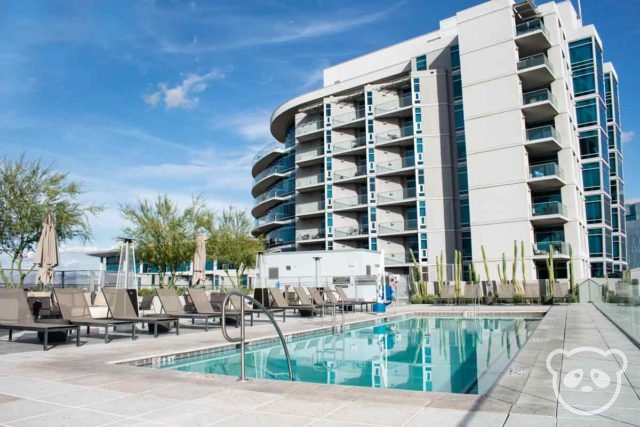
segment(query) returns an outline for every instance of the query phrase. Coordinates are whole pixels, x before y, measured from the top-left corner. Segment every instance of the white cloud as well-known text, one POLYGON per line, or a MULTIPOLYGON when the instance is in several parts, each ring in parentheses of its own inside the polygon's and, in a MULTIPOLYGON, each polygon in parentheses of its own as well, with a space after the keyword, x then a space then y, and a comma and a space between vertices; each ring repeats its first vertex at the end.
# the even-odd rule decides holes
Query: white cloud
POLYGON ((270 128, 270 113, 265 110, 250 112, 245 112, 241 114, 213 118, 210 122, 212 128, 219 129, 227 129, 238 134, 247 140, 252 141, 265 141, 264 143, 272 139, 270 128))
POLYGON ((199 98, 194 95, 204 92, 208 87, 210 81, 224 78, 225 74, 222 70, 214 69, 208 73, 200 75, 191 73, 187 74, 180 84, 170 88, 166 83, 158 83, 158 91, 146 95, 142 98, 151 108, 156 107, 159 103, 164 103, 166 109, 181 108, 191 108, 198 104, 199 98))
POLYGON ((627 143, 632 141, 634 139, 635 135, 635 131, 624 131, 626 132, 622 132, 621 137, 623 143, 627 143))

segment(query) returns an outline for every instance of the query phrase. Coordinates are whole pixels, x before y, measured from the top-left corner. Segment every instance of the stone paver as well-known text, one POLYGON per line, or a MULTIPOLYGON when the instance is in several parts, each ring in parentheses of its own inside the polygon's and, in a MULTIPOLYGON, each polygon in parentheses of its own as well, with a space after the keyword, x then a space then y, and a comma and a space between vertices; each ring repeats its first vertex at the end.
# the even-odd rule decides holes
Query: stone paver
MULTIPOLYGON (((496 426, 640 425, 640 351, 592 305, 553 306, 512 362, 513 375, 509 369, 500 375, 494 387, 483 396, 430 393, 257 380, 242 384, 232 377, 200 375, 168 370, 158 370, 113 364, 113 362, 224 345, 228 345, 216 327, 205 333, 198 329, 185 328, 180 336, 167 335, 154 339, 144 335, 136 343, 126 339, 117 339, 108 344, 101 343, 99 338, 83 338, 84 346, 61 345, 43 353, 33 337, 25 334, 14 343, 0 342, 0 425, 77 425, 202 426, 215 425, 342 426, 461 425, 496 426), (569 350, 586 345, 603 349, 618 348, 627 354, 629 367, 622 379, 621 396, 606 412, 592 417, 579 417, 563 408, 556 398, 552 387, 553 379, 546 366, 547 354, 558 348, 569 350)), ((590 353, 569 358, 560 357, 552 362, 560 377, 574 369, 597 369, 612 375, 620 368, 621 360, 590 353)), ((330 326, 329 320, 290 318, 281 327, 286 334, 322 329, 330 326)), ((592 411, 606 396, 605 392, 590 394, 574 391, 562 385, 561 390, 572 403, 592 411)), ((462 314, 470 308, 434 306, 398 306, 398 314, 420 311, 436 314, 445 312, 462 314)), ((248 339, 260 339, 274 336, 273 327, 259 319, 253 328, 247 328, 248 339)), ((490 306, 479 310, 504 313, 545 311, 548 307, 490 306)), ((346 315, 346 322, 370 320, 375 316, 365 313, 346 315)))

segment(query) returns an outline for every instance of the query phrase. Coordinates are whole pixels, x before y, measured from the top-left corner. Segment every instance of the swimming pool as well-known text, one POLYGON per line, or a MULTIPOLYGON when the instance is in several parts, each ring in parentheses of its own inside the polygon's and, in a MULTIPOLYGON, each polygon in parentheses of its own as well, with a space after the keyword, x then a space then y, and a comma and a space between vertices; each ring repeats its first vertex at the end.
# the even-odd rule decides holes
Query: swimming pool
MULTIPOLYGON (((495 318, 414 317, 353 328, 337 334, 326 333, 294 339, 288 342, 295 380, 306 382, 381 388, 473 394, 483 394, 492 386, 530 336, 541 319, 519 318, 495 318)), ((162 363, 146 366, 197 373, 239 376, 239 350, 234 349, 180 359, 163 359, 162 363)), ((246 377, 276 380, 288 380, 288 371, 284 351, 278 341, 248 347, 246 355, 246 377)))

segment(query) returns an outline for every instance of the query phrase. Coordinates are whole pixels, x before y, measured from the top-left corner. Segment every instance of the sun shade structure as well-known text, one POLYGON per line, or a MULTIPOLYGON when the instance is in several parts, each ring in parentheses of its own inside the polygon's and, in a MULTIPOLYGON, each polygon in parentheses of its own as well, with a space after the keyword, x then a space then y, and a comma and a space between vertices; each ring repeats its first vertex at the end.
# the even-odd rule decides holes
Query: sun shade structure
POLYGON ((8 329, 9 333, 8 340, 12 341, 12 334, 13 330, 19 330, 41 332, 43 335, 43 349, 48 351, 48 338, 49 332, 65 331, 76 330, 76 345, 80 346, 80 326, 63 323, 41 323, 35 322, 29 308, 25 293, 22 289, 6 288, 0 288, 0 329, 8 329))
POLYGON ((206 248, 206 244, 207 240, 206 236, 202 235, 198 235, 196 239, 196 248, 193 261, 193 271, 192 282, 193 286, 199 286, 204 285, 205 281, 206 248))
POLYGON ((36 283, 40 282, 44 285, 52 285, 54 277, 54 268, 58 265, 59 261, 58 246, 55 225, 55 220, 53 214, 48 213, 44 221, 35 256, 34 263, 38 268, 36 283))

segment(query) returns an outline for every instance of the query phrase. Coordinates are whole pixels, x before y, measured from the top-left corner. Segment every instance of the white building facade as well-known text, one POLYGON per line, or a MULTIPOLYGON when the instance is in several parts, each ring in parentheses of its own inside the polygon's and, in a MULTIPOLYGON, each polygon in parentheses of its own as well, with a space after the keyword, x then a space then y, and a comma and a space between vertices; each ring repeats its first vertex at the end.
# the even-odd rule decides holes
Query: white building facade
MULTIPOLYGON (((625 268, 626 258, 613 259, 613 237, 617 234, 618 253, 626 253, 623 224, 614 232, 611 213, 616 209, 618 225, 624 222, 623 204, 612 202, 611 185, 616 180, 619 199, 623 195, 617 80, 612 64, 602 62, 602 44, 594 26, 584 26, 570 2, 546 3, 536 7, 531 1, 492 0, 462 11, 441 22, 438 30, 325 69, 324 87, 283 103, 272 115, 271 130, 276 142, 257 153, 253 166, 255 235, 265 235, 270 251, 365 249, 384 252, 386 270, 406 277, 415 258, 431 280, 435 280, 436 256, 448 265, 454 264, 454 251, 461 251, 466 272, 472 264, 484 281, 483 248, 493 277, 504 253, 511 264, 515 246, 524 247, 525 275, 528 280, 548 278, 545 261, 553 247, 556 278, 567 278, 570 259, 577 279, 625 268), (589 40, 591 48, 591 83, 580 80, 581 91, 576 93, 576 68, 585 52, 572 50, 575 42, 589 40), (597 127, 597 155, 583 157, 581 146, 597 127), (594 199, 586 197, 599 195, 600 223, 593 214, 587 221, 587 209, 594 210, 594 199), (584 187, 583 175, 591 177, 597 168, 600 186, 584 187), (610 170, 611 153, 618 162, 615 174, 610 170), (589 249, 601 239, 602 253, 589 249), (578 102, 589 100, 588 113, 578 102), (592 105, 596 106, 596 122, 592 124, 592 105), (608 137, 612 132, 616 140, 612 146, 608 137), (610 90, 604 91, 606 73, 610 90)), ((449 280, 451 268, 444 268, 449 280)))

